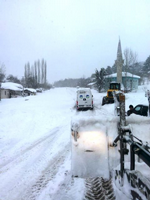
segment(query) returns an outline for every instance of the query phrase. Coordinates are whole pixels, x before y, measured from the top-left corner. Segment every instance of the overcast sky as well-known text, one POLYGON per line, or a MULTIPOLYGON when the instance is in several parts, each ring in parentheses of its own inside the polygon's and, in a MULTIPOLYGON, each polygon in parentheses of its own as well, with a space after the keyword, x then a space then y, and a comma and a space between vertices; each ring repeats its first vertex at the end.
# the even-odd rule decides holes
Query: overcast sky
POLYGON ((150 0, 107 0, 103 1, 99 0, 1 0, 0 5, 0 63, 4 63, 6 67, 6 75, 12 74, 20 79, 24 74, 24 66, 28 61, 32 65, 36 60, 44 58, 47 63, 47 78, 49 83, 52 83, 57 80, 68 78, 73 78, 88 77, 98 69, 113 65, 116 58, 118 41, 120 36, 122 48, 122 52, 126 48, 130 48, 138 54, 138 61, 145 61, 150 54, 150 0))

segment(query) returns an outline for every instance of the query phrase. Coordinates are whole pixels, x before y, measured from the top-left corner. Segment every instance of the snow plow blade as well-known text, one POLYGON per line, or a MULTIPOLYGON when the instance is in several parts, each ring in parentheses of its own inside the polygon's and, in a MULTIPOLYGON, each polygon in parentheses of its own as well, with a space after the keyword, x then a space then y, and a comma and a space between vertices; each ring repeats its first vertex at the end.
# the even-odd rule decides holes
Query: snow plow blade
POLYGON ((94 177, 102 177, 108 179, 109 179, 109 172, 108 151, 108 145, 106 133, 106 128, 104 124, 100 124, 99 122, 95 122, 89 119, 85 120, 78 120, 72 121, 71 125, 71 129, 72 161, 72 176, 77 177, 83 178, 94 177))

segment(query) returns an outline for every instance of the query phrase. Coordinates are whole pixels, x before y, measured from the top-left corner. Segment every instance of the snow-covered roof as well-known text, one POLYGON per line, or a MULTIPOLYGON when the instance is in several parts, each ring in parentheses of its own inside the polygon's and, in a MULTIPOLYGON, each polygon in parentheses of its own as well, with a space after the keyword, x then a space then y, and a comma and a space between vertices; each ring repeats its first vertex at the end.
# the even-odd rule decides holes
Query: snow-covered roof
POLYGON ((21 84, 9 82, 5 82, 7 83, 2 83, 1 86, 2 89, 7 89, 17 91, 22 91, 23 90, 23 86, 21 84))
POLYGON ((97 83, 95 82, 91 82, 93 83, 89 83, 88 86, 91 86, 97 83))
POLYGON ((24 90, 27 90, 31 92, 36 93, 36 90, 32 88, 24 88, 24 90))
MULTIPOLYGON (((138 78, 139 80, 140 76, 135 75, 128 72, 122 72, 122 77, 129 77, 138 78)), ((107 78, 116 77, 117 77, 117 73, 112 74, 104 76, 107 78)))

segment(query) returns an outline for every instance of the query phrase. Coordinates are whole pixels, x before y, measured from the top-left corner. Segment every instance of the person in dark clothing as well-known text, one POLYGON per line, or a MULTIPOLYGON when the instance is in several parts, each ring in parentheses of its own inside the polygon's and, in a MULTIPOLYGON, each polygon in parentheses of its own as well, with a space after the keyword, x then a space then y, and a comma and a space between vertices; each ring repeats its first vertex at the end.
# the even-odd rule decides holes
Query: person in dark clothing
POLYGON ((132 114, 133 113, 133 109, 134 109, 133 105, 130 105, 129 107, 129 111, 128 109, 127 114, 128 116, 132 114))

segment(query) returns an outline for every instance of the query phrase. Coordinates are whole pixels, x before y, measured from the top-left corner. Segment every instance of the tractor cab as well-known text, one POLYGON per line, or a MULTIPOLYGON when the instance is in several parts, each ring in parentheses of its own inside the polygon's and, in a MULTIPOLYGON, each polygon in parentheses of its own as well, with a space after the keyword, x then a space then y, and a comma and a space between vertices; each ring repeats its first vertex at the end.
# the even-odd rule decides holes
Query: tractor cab
POLYGON ((112 90, 120 90, 120 83, 110 83, 110 85, 109 89, 112 90))

